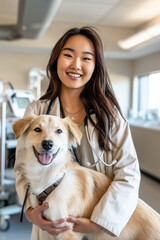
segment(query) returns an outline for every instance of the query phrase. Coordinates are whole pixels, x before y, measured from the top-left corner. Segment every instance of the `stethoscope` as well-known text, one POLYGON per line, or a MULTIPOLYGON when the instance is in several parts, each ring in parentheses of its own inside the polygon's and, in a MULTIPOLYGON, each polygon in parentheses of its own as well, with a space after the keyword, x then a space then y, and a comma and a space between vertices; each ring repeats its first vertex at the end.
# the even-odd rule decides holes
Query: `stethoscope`
MULTIPOLYGON (((117 162, 117 160, 114 160, 110 163, 112 164, 106 164, 108 163, 104 162, 102 158, 100 158, 93 164, 92 164, 88 162, 87 161, 86 165, 82 164, 81 160, 79 158, 75 147, 72 147, 72 151, 74 155, 76 160, 81 166, 86 167, 95 167, 100 160, 104 165, 107 165, 105 166, 109 167, 116 164, 117 162)), ((59 97, 60 106, 60 110, 63 118, 65 118, 65 114, 63 108, 60 98, 59 97)), ((49 104, 46 114, 49 115, 53 101, 55 100, 53 99, 52 99, 49 104)), ((84 120, 84 126, 88 125, 87 124, 87 115, 84 120)), ((91 143, 88 140, 89 144, 91 143)), ((94 152, 93 148, 92 151, 94 152)), ((97 154, 95 153, 94 153, 95 155, 97 154)))

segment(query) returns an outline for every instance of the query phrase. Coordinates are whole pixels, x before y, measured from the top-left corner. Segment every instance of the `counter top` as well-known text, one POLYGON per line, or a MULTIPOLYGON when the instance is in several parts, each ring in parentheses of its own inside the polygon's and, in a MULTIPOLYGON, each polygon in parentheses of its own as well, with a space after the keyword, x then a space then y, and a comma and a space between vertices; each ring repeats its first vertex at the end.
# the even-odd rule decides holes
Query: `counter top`
POLYGON ((148 129, 153 130, 160 131, 160 121, 148 121, 136 119, 128 119, 128 122, 130 126, 134 126, 136 127, 148 129))

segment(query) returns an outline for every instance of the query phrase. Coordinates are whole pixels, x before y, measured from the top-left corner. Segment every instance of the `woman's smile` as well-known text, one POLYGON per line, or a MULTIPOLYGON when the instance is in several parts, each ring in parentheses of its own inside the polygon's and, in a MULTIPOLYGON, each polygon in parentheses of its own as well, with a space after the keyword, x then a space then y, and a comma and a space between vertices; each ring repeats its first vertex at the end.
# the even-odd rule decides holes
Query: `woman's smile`
POLYGON ((77 73, 67 72, 67 74, 71 79, 76 80, 80 79, 82 76, 82 74, 77 73))

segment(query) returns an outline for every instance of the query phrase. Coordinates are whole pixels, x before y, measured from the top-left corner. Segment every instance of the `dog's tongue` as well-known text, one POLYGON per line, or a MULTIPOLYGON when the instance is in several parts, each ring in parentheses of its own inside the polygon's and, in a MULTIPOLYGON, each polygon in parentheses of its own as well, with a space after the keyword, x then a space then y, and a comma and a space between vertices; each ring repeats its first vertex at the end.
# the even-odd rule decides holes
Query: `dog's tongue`
POLYGON ((52 159, 52 154, 48 153, 40 153, 39 156, 39 161, 43 164, 45 165, 46 163, 46 165, 50 163, 52 159))

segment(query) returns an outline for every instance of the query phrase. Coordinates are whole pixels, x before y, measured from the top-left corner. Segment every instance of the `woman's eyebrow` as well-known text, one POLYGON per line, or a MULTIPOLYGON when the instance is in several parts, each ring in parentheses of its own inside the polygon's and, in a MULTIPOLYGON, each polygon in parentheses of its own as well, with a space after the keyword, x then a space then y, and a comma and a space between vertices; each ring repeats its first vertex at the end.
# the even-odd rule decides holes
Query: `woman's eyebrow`
MULTIPOLYGON (((93 56, 95 55, 91 52, 89 51, 84 51, 81 53, 85 54, 89 54, 93 56)), ((71 48, 63 48, 63 50, 68 50, 72 52, 75 52, 75 50, 71 48)))
POLYGON ((75 50, 71 48, 63 48, 63 50, 68 50, 72 52, 75 52, 75 50))
POLYGON ((88 51, 81 52, 84 54, 88 54, 94 56, 94 54, 93 53, 88 51))

